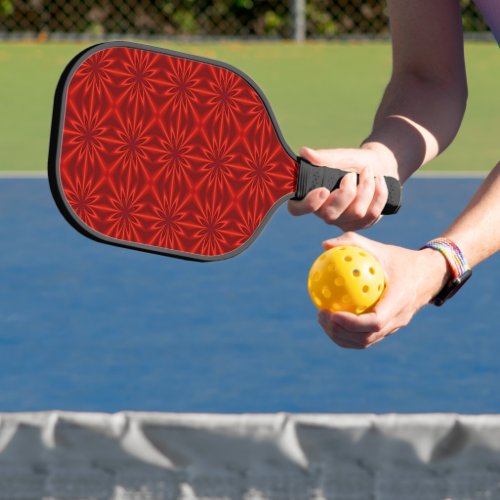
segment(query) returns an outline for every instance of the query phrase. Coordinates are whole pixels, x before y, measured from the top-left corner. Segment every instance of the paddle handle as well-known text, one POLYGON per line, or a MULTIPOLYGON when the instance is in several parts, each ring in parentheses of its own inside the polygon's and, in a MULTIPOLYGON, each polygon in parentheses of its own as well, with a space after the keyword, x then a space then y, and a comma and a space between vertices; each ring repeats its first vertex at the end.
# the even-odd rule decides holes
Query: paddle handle
MULTIPOLYGON (((299 166, 297 187, 297 191, 293 199, 297 200, 301 200, 312 190, 321 187, 325 187, 331 191, 338 188, 343 177, 349 173, 339 169, 323 166, 315 166, 303 158, 299 157, 298 162, 299 166)), ((395 214, 401 206, 402 190, 400 183, 395 177, 384 176, 388 190, 388 197, 387 202, 382 212, 383 215, 395 214)), ((359 182, 359 175, 357 175, 357 182, 359 182)))

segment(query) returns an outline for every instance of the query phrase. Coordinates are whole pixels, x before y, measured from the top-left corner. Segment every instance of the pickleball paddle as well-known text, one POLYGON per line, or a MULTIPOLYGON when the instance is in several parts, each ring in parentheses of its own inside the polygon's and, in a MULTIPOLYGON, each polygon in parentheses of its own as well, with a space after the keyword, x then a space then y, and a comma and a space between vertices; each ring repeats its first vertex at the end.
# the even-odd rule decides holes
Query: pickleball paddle
MULTIPOLYGON (((235 256, 251 244, 280 205, 290 199, 302 199, 310 190, 323 186, 331 190, 336 189, 346 172, 337 169, 313 165, 294 154, 283 138, 266 97, 254 82, 239 70, 222 62, 130 42, 111 42, 95 45, 81 52, 68 64, 59 81, 55 95, 48 168, 51 191, 62 214, 79 231, 94 240, 135 249, 201 261, 219 260, 235 256)), ((390 193, 383 214, 395 213, 400 206, 401 188, 397 179, 385 177, 390 193)))

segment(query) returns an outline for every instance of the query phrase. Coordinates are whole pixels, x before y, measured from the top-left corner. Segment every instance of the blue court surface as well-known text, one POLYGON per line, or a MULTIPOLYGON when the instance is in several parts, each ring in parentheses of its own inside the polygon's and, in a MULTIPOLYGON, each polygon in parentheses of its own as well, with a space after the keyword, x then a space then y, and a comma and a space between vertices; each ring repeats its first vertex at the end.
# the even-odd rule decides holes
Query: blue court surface
MULTIPOLYGON (((498 255, 477 267, 470 282, 455 299, 441 308, 425 307, 408 327, 368 351, 343 350, 331 342, 316 322, 316 311, 307 294, 306 283, 309 266, 321 251, 320 241, 340 233, 313 216, 293 218, 283 205, 254 244, 235 259, 214 263, 189 262, 100 244, 83 237, 64 221, 53 203, 46 179, 5 179, 0 180, 0 411, 26 411, 50 409, 111 412, 124 410, 203 412, 447 412, 476 413, 500 411, 500 328, 499 324, 500 260, 498 255)), ((458 214, 480 183, 481 179, 421 179, 410 180, 405 187, 403 208, 397 216, 388 217, 364 234, 382 241, 416 248, 437 235, 458 214)))

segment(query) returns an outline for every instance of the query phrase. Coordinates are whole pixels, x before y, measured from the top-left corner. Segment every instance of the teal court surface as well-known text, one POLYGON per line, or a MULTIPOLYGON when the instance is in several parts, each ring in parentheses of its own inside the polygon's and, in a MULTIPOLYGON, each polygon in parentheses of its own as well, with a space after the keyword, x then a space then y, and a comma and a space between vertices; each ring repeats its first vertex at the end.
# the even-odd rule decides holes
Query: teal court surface
MULTIPOLYGON (((320 242, 340 233, 313 216, 293 218, 283 206, 250 248, 236 258, 216 263, 195 263, 108 246, 84 238, 65 222, 53 203, 46 178, 0 178, 0 411, 68 410, 113 412, 123 410, 175 412, 409 412, 495 413, 500 411, 500 337, 498 299, 500 292, 500 259, 498 255, 477 267, 470 282, 453 300, 441 308, 424 307, 409 326, 366 352, 340 349, 328 339, 316 322, 316 311, 307 294, 306 280, 309 267, 322 250, 320 242)), ((415 178, 405 185, 403 208, 397 216, 388 217, 364 234, 380 241, 416 248, 440 233, 460 211, 481 182, 481 178, 415 178)))

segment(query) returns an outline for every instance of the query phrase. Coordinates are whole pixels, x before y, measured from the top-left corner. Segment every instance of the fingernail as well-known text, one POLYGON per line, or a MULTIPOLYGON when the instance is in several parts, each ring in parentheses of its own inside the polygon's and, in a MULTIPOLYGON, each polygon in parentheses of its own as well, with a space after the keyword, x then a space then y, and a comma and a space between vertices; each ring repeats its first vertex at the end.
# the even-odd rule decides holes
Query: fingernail
POLYGON ((352 183, 353 181, 353 173, 349 173, 345 175, 344 176, 341 180, 341 186, 347 183, 352 183))
POLYGON ((330 192, 326 189, 322 189, 319 194, 319 195, 320 200, 324 200, 329 197, 330 192))

